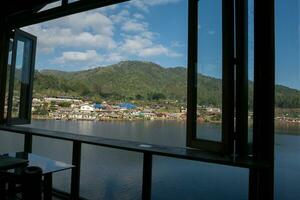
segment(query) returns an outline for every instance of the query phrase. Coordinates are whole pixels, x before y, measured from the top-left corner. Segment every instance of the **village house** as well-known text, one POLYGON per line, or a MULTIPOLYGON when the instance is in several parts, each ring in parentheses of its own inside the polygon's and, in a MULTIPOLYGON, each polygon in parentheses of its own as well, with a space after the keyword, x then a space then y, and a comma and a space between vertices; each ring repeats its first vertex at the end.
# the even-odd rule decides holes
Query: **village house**
POLYGON ((84 105, 80 106, 80 110, 79 108, 80 112, 94 112, 95 110, 93 106, 87 105, 84 105))

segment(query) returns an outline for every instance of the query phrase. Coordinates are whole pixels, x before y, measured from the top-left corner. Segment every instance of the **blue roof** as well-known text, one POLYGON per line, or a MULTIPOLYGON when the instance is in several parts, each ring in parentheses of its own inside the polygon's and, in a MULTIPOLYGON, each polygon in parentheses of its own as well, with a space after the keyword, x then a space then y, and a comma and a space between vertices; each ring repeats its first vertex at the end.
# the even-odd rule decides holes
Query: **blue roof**
POLYGON ((133 109, 137 107, 133 104, 129 103, 122 103, 118 105, 122 108, 131 109, 133 109))
POLYGON ((96 103, 92 106, 96 109, 99 109, 104 108, 106 107, 101 104, 97 103, 96 103))

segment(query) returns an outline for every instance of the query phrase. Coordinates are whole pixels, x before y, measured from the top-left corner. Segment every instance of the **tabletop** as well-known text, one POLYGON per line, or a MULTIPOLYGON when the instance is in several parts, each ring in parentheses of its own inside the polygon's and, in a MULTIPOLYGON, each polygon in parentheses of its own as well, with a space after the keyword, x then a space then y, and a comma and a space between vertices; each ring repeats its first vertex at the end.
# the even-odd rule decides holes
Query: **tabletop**
POLYGON ((76 167, 73 165, 69 164, 59 161, 58 161, 42 156, 31 153, 19 152, 16 153, 8 153, 8 156, 15 158, 28 160, 28 165, 26 166, 36 166, 41 168, 43 173, 43 175, 69 169, 76 167))

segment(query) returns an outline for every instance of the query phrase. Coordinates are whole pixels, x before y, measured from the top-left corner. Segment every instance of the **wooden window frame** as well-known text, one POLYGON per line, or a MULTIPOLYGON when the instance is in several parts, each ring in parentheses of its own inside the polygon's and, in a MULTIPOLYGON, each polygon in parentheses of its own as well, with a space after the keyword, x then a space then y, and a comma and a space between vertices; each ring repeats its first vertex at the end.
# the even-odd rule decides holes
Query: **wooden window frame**
MULTIPOLYGON (((247 5, 247 0, 223 0, 223 50, 226 45, 229 49, 223 53, 223 88, 222 101, 226 106, 223 105, 222 142, 218 143, 202 140, 196 140, 196 121, 197 115, 196 110, 197 84, 197 36, 198 0, 189 0, 189 6, 188 79, 188 101, 187 130, 187 146, 208 149, 215 151, 219 149, 222 153, 230 154, 234 151, 234 142, 237 152, 242 156, 245 149, 239 150, 239 148, 247 148, 243 145, 247 139, 247 132, 242 131, 247 128, 245 118, 247 113, 245 110, 245 95, 240 100, 240 107, 232 101, 235 91, 232 87, 232 76, 233 65, 244 67, 236 70, 237 75, 238 88, 242 88, 246 89, 246 84, 245 76, 247 71, 245 66, 246 50, 245 42, 246 32, 246 12, 244 12, 247 5), (234 38, 231 33, 234 26, 232 18, 241 14, 234 14, 233 7, 239 8, 236 12, 242 11, 243 17, 235 21, 237 26, 236 33, 239 33, 239 44, 232 46, 234 38), (232 49, 238 49, 239 58, 232 57, 232 49), (242 128, 234 127, 232 122, 236 116, 236 123, 242 128), (232 110, 232 103, 236 106, 236 111, 232 110), (228 28, 228 32, 224 31, 224 25, 228 28), (224 62, 228 65, 224 71, 224 62), (224 120, 229 120, 229 123, 225 123, 224 120), (224 54, 229 55, 224 57, 224 54)), ((249 177, 249 199, 257 200, 274 199, 274 111, 275 63, 275 33, 274 0, 254 0, 254 92, 253 109, 254 113, 253 118, 253 163, 263 161, 268 163, 270 167, 264 167, 250 168, 249 177)), ((3 30, 0 33, 1 52, 0 50, 0 71, 2 75, 7 73, 7 64, 10 29, 25 26, 92 9, 127 1, 128 0, 109 0, 105 1, 91 0, 88 2, 82 0, 73 3, 66 3, 62 6, 37 13, 33 13, 31 9, 23 13, 18 13, 13 16, 1 19, 0 25, 3 30)), ((0 123, 4 124, 4 109, 6 76, 0 76, 0 123)), ((187 152, 189 158, 192 157, 189 149, 180 152, 187 152)), ((244 90, 238 89, 241 94, 247 94, 244 90)), ((33 138, 28 133, 26 138, 33 138)), ((24 146, 31 146, 29 142, 24 146)), ((51 132, 50 137, 55 137, 51 132)), ((104 146, 108 146, 106 142, 104 146)))
POLYGON ((198 0, 189 0, 188 33, 188 62, 187 107, 187 146, 230 155, 239 156, 247 156, 248 152, 248 0, 241 1, 227 0, 222 0, 222 134, 222 139, 220 142, 201 139, 197 138, 197 92, 198 40, 198 0))
POLYGON ((31 124, 31 112, 32 102, 33 84, 35 65, 36 48, 37 38, 34 36, 26 32, 19 29, 15 29, 13 34, 12 57, 11 68, 9 76, 9 85, 8 98, 7 113, 6 124, 31 124), (16 68, 17 46, 18 41, 23 41, 24 43, 30 41, 31 43, 29 55, 29 62, 28 69, 22 69, 21 79, 26 78, 28 79, 28 84, 21 83, 20 99, 19 112, 19 117, 12 117, 12 106, 14 86, 15 72, 16 68), (28 71, 28 74, 24 73, 28 71))

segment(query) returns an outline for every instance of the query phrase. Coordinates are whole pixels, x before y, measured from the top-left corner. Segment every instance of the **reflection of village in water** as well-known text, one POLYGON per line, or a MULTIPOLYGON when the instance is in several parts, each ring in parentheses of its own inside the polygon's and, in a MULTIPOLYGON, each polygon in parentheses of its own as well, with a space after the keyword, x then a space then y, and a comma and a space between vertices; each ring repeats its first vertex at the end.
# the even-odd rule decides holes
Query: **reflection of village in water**
MULTIPOLYGON (((121 102, 108 102, 104 101, 100 103, 96 103, 73 98, 59 97, 46 97, 42 98, 34 98, 32 106, 32 115, 33 119, 51 119, 74 120, 98 120, 102 121, 109 120, 186 120, 186 107, 180 106, 174 111, 170 112, 163 109, 164 105, 159 104, 152 106, 138 106, 133 103, 121 102)), ((218 122, 221 118, 221 109, 212 107, 206 107, 204 108, 199 109, 198 118, 199 121, 209 121, 218 122)))

